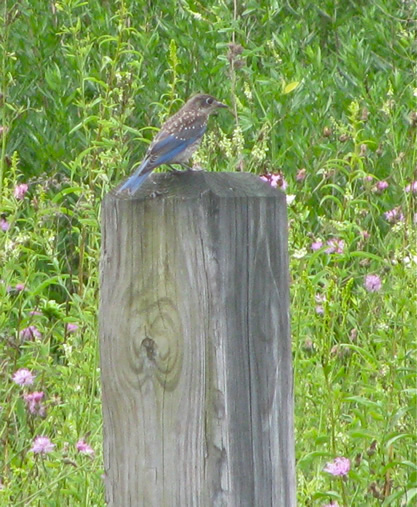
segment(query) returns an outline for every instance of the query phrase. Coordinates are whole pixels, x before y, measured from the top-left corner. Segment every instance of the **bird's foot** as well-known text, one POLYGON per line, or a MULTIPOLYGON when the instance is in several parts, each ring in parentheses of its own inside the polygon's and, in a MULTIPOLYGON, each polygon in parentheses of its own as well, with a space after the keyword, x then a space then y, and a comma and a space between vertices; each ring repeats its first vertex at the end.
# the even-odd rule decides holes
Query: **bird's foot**
POLYGON ((184 172, 184 171, 177 169, 171 165, 168 165, 170 173, 175 174, 180 174, 184 172))
POLYGON ((182 165, 187 173, 190 172, 196 172, 203 171, 204 169, 201 165, 197 164, 192 166, 187 166, 189 165, 182 164, 182 165))
POLYGON ((196 164, 189 168, 190 171, 197 172, 204 171, 204 169, 200 164, 196 164))
POLYGON ((168 165, 169 169, 172 174, 182 174, 190 172, 194 172, 203 171, 204 169, 202 166, 198 165, 190 166, 183 163, 182 162, 181 167, 184 169, 182 170, 177 169, 170 165, 168 165))

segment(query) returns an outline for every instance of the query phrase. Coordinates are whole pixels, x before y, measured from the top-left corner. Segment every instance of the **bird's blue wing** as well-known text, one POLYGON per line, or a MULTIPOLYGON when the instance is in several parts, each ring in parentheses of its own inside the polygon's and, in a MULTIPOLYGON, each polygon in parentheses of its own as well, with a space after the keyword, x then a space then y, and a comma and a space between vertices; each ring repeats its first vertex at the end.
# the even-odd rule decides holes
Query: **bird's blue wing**
POLYGON ((148 155, 152 161, 150 165, 154 168, 165 163, 169 163, 174 162, 177 156, 179 155, 195 142, 202 137, 206 129, 206 125, 203 125, 198 128, 191 130, 183 130, 175 134, 169 134, 159 139, 155 139, 156 142, 149 148, 148 155))

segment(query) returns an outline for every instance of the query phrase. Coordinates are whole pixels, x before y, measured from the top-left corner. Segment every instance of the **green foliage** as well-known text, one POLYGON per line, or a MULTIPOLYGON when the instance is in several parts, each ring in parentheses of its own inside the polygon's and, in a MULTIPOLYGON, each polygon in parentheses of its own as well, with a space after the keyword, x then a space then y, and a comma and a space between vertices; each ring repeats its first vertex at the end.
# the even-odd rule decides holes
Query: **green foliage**
POLYGON ((320 506, 336 500, 340 505, 413 505, 416 497, 415 402, 416 193, 405 189, 416 180, 416 153, 415 3, 407 0, 284 2, 262 0, 230 3, 183 0, 174 2, 73 0, 46 2, 38 0, 3 1, 0 9, 0 338, 1 361, 0 460, 0 505, 103 505, 100 392, 97 353, 97 312, 100 202, 107 191, 121 181, 142 157, 157 127, 194 92, 207 91, 230 105, 231 114, 223 113, 212 121, 195 161, 212 170, 283 174, 288 184, 287 193, 296 197, 289 206, 293 347, 294 351, 299 505, 320 506), (352 461, 352 469, 346 479, 333 478, 322 469, 326 462, 343 455, 352 461), (31 414, 23 395, 42 390, 45 416, 31 414), (30 449, 38 435, 48 436, 56 446, 49 455, 35 455, 30 449), (18 386, 11 377, 21 367, 37 374, 32 386, 18 386), (364 278, 375 273, 382 279, 382 288, 372 293, 364 288, 364 278), (84 438, 95 450, 94 456, 78 452, 74 444, 84 438), (17 184, 28 184, 27 193, 15 194, 17 184), (383 214, 397 210, 391 223, 383 214), (329 240, 339 252, 327 253, 329 240), (313 251, 310 246, 321 241, 324 247, 313 251), (377 188, 380 181, 388 182, 388 188, 377 188))

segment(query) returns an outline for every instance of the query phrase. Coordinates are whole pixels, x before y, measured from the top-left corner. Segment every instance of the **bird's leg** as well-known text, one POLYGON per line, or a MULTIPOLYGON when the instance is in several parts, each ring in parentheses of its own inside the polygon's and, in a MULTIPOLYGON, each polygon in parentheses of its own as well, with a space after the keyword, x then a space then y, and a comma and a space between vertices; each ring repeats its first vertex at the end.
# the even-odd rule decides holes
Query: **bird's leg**
POLYGON ((187 173, 188 172, 193 172, 205 170, 200 166, 190 166, 186 164, 182 163, 181 162, 182 168, 183 166, 187 173))

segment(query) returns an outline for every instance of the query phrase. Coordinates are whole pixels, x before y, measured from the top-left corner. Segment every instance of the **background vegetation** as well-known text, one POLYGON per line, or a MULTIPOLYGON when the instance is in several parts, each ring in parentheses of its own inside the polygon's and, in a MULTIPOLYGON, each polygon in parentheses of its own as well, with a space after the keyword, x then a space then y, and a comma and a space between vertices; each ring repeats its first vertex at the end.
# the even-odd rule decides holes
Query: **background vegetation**
POLYGON ((295 372, 298 496, 300 505, 389 506, 413 505, 417 498, 415 439, 416 220, 417 162, 416 3, 412 0, 339 1, 217 0, 207 3, 194 0, 149 1, 4 0, 0 6, 0 376, 0 505, 103 506, 101 416, 97 344, 98 263, 100 244, 99 214, 103 196, 126 176, 143 155, 157 127, 195 91, 207 91, 230 104, 232 112, 214 118, 196 161, 211 170, 265 173, 289 195, 293 351, 295 372), (337 456, 350 459, 350 473, 336 477, 322 469, 337 456), (41 435, 51 442, 35 441, 41 435))

